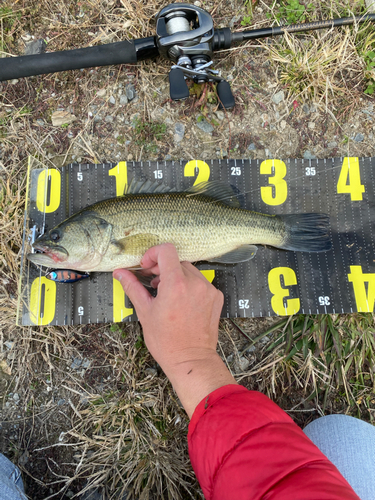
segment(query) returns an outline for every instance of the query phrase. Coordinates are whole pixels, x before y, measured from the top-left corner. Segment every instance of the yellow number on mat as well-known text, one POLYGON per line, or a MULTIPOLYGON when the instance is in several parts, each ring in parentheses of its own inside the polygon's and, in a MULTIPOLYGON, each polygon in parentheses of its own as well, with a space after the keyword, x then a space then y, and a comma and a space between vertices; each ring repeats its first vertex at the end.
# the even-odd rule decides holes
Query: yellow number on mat
POLYGON ((265 175, 269 175, 273 174, 268 180, 269 184, 273 185, 275 190, 270 186, 261 187, 261 197, 264 203, 273 206, 280 205, 286 201, 288 193, 288 189, 287 184, 284 178, 287 172, 286 164, 280 160, 269 159, 262 162, 260 166, 260 174, 265 175))
POLYGON ((125 304, 126 296, 124 292, 123 288, 120 282, 113 278, 113 322, 121 322, 125 318, 133 314, 133 308, 127 308, 125 304))
POLYGON ((194 170, 198 169, 198 175, 194 183, 196 185, 202 182, 208 181, 210 176, 210 168, 206 162, 199 160, 191 160, 185 165, 184 170, 184 177, 192 177, 196 175, 194 170))
POLYGON ((346 193, 350 194, 352 201, 358 201, 363 199, 362 193, 366 192, 365 191, 365 187, 361 183, 359 161, 358 157, 346 157, 343 162, 339 178, 337 184, 337 194, 346 193))
POLYGON ((374 308, 375 294, 375 273, 362 273, 362 266, 350 266, 350 270, 351 272, 348 276, 348 280, 353 284, 353 288, 357 307, 358 311, 363 312, 373 312, 374 308), (366 288, 365 283, 369 284, 366 292, 366 288))
POLYGON ((125 188, 127 184, 127 163, 124 161, 118 163, 115 167, 110 170, 109 170, 108 174, 111 176, 115 176, 116 182, 116 196, 122 196, 124 193, 125 188))
POLYGON ((211 284, 215 276, 215 270, 201 270, 202 275, 206 277, 206 278, 211 284))
POLYGON ((55 315, 56 297, 56 283, 44 277, 38 277, 32 282, 30 293, 30 320, 36 325, 46 325, 52 322, 55 315))
POLYGON ((271 300, 271 307, 277 315, 289 315, 297 313, 300 308, 300 298, 287 299, 285 307, 284 303, 284 298, 289 297, 290 293, 288 288, 282 288, 280 277, 283 276, 285 286, 297 285, 297 280, 296 275, 293 269, 286 267, 278 267, 271 270, 268 275, 268 283, 269 289, 273 296, 271 300))
POLYGON ((39 211, 45 213, 50 213, 56 211, 60 204, 61 184, 61 176, 60 172, 56 169, 46 169, 41 172, 38 177, 37 186, 37 191, 36 204, 39 211), (49 191, 49 202, 47 206, 48 195, 49 191))

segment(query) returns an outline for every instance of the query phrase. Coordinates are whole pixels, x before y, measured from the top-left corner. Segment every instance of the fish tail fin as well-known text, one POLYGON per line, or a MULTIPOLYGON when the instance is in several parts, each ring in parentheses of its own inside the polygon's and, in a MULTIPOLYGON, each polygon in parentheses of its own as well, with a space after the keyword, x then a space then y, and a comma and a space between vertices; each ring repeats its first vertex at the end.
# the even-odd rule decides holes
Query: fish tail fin
POLYGON ((281 248, 286 250, 308 252, 320 252, 327 251, 331 249, 329 218, 328 214, 310 213, 300 214, 281 215, 279 216, 285 224, 286 234, 285 240, 281 248))

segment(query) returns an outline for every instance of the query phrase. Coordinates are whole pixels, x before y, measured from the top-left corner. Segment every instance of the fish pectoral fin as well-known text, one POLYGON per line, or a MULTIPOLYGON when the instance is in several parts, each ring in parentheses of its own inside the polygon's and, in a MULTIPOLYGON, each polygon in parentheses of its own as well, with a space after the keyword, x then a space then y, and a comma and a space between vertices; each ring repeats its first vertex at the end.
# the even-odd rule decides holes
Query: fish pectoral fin
POLYGON ((134 235, 125 237, 121 239, 117 240, 113 240, 109 243, 117 249, 116 254, 129 254, 134 255, 146 252, 151 247, 159 244, 159 236, 152 234, 141 233, 134 235))
POLYGON ((242 245, 236 249, 221 256, 208 260, 212 262, 227 264, 233 264, 247 261, 253 258, 257 251, 257 246, 253 245, 242 245))

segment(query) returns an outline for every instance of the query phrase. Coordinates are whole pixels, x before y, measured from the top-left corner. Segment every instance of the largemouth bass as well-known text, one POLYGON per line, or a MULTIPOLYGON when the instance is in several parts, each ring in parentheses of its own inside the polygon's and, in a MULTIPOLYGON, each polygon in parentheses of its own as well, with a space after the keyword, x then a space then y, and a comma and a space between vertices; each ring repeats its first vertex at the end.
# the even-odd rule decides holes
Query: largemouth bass
POLYGON ((193 262, 202 261, 219 262, 224 264, 243 262, 253 258, 260 244, 293 251, 318 252, 329 250, 331 246, 329 234, 329 217, 324 214, 309 213, 275 216, 253 212, 239 207, 238 200, 229 186, 216 181, 202 183, 185 192, 166 192, 159 184, 135 183, 123 196, 96 203, 76 213, 37 239, 32 247, 41 253, 28 253, 28 259, 35 264, 50 267, 83 271, 109 272, 119 268, 130 268, 139 266, 142 257, 149 247, 168 242, 176 246, 180 260, 193 262))

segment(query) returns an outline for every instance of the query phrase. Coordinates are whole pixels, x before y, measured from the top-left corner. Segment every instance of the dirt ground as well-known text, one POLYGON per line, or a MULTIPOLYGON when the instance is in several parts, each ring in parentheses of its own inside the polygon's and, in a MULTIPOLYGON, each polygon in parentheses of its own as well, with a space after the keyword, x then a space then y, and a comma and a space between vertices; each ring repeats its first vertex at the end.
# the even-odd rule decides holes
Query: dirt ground
MULTIPOLYGON (((269 46, 277 42, 273 40, 262 44, 258 40, 215 55, 215 66, 231 84, 237 105, 232 111, 219 110, 210 85, 203 90, 192 87, 190 98, 181 102, 170 101, 167 75, 171 63, 160 59, 141 63, 70 71, 0 83, 0 195, 2 215, 0 281, 0 450, 21 467, 28 497, 34 499, 90 498, 82 491, 90 481, 94 487, 92 498, 127 498, 119 486, 119 473, 112 465, 116 460, 110 449, 115 447, 118 428, 113 408, 121 408, 126 422, 137 422, 136 414, 146 422, 155 418, 159 442, 148 445, 156 457, 164 457, 169 476, 182 485, 177 493, 164 477, 176 498, 203 498, 189 465, 185 440, 188 421, 168 382, 145 348, 140 325, 89 325, 77 327, 19 327, 15 325, 18 280, 21 256, 27 158, 30 154, 44 165, 59 166, 74 162, 103 163, 124 160, 162 160, 236 158, 325 158, 345 156, 375 157, 375 132, 374 97, 364 94, 363 64, 353 56, 348 67, 343 67, 333 80, 338 88, 313 95, 292 91, 281 79, 282 67, 269 58, 269 46), (54 125, 57 112, 65 112, 69 122, 54 125), (129 412, 133 400, 146 403, 129 412), (165 458, 168 453, 175 457, 175 465, 165 458)), ((372 420, 361 404, 349 408, 344 388, 333 380, 328 398, 315 393, 296 365, 289 367, 280 363, 280 352, 267 349, 282 331, 271 329, 284 318, 222 320, 218 351, 240 382, 249 388, 264 392, 280 405, 301 427, 324 413, 347 412, 372 420)), ((21 55, 29 43, 45 38, 49 50, 60 50, 124 39, 129 30, 134 38, 150 36, 155 28, 153 17, 164 4, 98 0, 91 2, 34 3, 25 0, 14 4, 21 13, 6 32, 7 17, 2 17, 3 51, 5 55, 21 55)), ((201 2, 214 16, 215 25, 243 29, 240 23, 247 11, 243 3, 234 0, 219 3, 201 2)), ((256 4, 250 29, 268 26, 267 12, 271 12, 272 1, 256 4)), ((145 478, 153 466, 154 458, 141 450, 139 456, 146 457, 145 478)), ((134 498, 164 498, 159 491, 151 488, 151 492, 134 498)), ((326 33, 320 41, 324 45, 329 37, 326 33)), ((13 8, 13 4, 5 0, 4 5, 13 8)))

